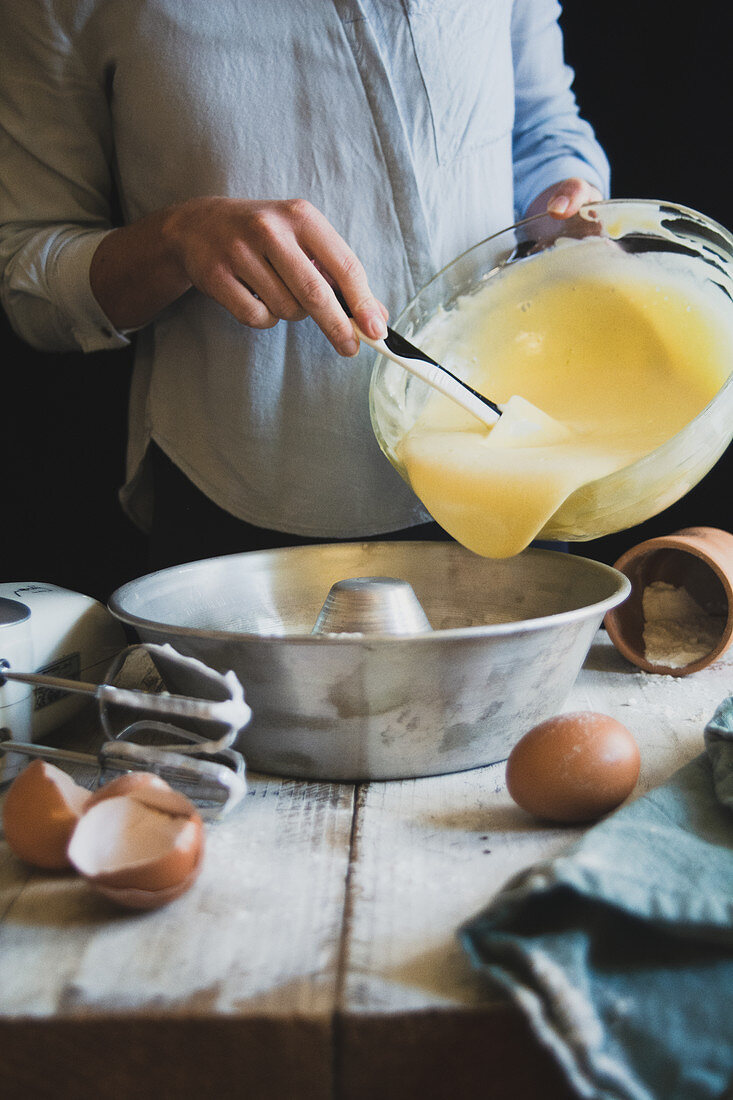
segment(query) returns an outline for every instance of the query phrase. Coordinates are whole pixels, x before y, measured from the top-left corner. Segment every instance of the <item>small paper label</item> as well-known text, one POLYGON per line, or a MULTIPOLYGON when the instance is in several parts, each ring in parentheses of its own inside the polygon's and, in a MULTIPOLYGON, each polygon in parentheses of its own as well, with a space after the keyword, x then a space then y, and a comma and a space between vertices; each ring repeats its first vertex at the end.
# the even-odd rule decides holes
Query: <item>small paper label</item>
MULTIPOLYGON (((81 671, 81 657, 79 652, 73 652, 58 659, 37 671, 41 674, 57 676, 62 678, 79 680, 81 671)), ((34 710, 39 710, 66 697, 66 693, 55 688, 37 685, 34 689, 34 710)))

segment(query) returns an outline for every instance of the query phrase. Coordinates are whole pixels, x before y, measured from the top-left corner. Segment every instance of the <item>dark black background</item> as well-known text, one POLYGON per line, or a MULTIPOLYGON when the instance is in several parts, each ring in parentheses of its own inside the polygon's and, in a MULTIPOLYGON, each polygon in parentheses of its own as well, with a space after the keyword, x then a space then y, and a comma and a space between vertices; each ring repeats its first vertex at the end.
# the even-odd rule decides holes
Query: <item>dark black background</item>
MULTIPOLYGON (((127 394, 131 361, 130 350, 90 355, 36 353, 17 340, 0 314, 2 350, 0 455, 2 519, 0 531, 0 580, 50 581, 105 599, 117 585, 145 571, 144 539, 120 511, 116 495, 123 473, 127 394)), ((595 5, 583 0, 564 3, 563 18, 568 61, 576 70, 575 90, 583 111, 607 150, 613 168, 612 189, 614 196, 660 198, 691 206, 730 227, 729 123, 731 100, 728 61, 730 21, 726 4, 705 5, 685 7, 685 21, 673 14, 674 6, 652 0, 595 5)), ((695 523, 731 528, 730 450, 698 487, 670 509, 640 527, 594 542, 575 544, 573 550, 610 562, 635 541, 695 523)))

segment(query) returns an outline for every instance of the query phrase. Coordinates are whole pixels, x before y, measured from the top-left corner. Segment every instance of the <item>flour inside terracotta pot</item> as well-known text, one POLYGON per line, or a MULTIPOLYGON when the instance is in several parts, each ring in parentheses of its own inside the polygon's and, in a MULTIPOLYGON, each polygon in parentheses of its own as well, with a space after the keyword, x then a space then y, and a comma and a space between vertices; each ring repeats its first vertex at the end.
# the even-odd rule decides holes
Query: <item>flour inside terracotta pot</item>
POLYGON ((706 657, 720 640, 725 624, 725 619, 722 615, 711 614, 698 604, 684 587, 678 587, 663 581, 655 581, 645 588, 642 599, 644 622, 643 636, 646 660, 653 664, 669 668, 682 668, 706 657))

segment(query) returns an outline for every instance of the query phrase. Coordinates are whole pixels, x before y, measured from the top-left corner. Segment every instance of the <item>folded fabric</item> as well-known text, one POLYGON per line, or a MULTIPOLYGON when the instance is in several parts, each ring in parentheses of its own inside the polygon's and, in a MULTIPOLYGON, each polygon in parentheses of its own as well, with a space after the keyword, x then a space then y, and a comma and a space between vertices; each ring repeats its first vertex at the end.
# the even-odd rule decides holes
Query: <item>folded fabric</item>
POLYGON ((593 828, 564 855, 536 865, 512 880, 487 908, 458 932, 474 964, 509 995, 529 1019, 539 1039, 551 1049, 580 1097, 609 1100, 733 1100, 733 696, 721 703, 705 731, 705 752, 656 789, 618 811, 593 828))

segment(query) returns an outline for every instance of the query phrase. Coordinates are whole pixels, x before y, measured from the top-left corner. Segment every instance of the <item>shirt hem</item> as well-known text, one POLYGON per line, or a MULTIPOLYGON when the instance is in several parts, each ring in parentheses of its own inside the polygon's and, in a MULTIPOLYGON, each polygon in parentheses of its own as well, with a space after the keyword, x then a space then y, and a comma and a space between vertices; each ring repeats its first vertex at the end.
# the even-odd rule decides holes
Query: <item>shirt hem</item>
POLYGON ((148 507, 145 502, 146 483, 145 468, 149 443, 154 442, 191 482, 217 506, 235 518, 266 530, 277 531, 284 534, 320 539, 350 539, 362 537, 367 538, 416 526, 432 521, 433 517, 420 506, 399 516, 376 523, 336 529, 305 525, 297 522, 289 523, 261 514, 240 505, 234 507, 231 502, 225 501, 212 482, 205 478, 185 459, 180 456, 175 447, 157 433, 150 432, 146 441, 144 453, 136 469, 128 477, 119 494, 120 503, 130 519, 145 532, 149 532, 152 522, 152 489, 148 490, 148 507))

